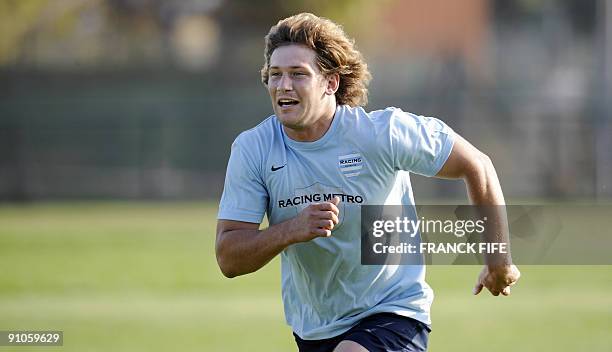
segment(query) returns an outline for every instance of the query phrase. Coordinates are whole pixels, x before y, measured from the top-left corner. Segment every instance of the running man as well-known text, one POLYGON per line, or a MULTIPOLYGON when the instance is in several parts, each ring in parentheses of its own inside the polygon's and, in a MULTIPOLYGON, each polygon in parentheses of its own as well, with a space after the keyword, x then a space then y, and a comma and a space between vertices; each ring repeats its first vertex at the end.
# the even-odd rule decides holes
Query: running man
MULTIPOLYGON (((426 351, 430 327, 430 308, 433 298, 432 290, 425 281, 425 267, 417 265, 392 265, 368 266, 360 264, 360 206, 367 204, 391 204, 414 206, 409 173, 464 180, 470 200, 474 205, 504 205, 504 197, 494 168, 489 158, 437 119, 413 115, 396 108, 367 112, 362 108, 367 102, 367 86, 371 77, 363 58, 341 27, 329 20, 305 12, 282 20, 272 27, 265 40, 265 62, 260 74, 270 96, 274 113, 257 126, 240 134, 233 143, 218 215, 216 253, 219 266, 225 276, 233 277, 257 271, 281 253, 282 277, 282 294, 286 319, 292 328, 299 351, 426 351), (271 226, 263 230, 258 229, 265 213, 271 226)), ((485 265, 477 280, 475 294, 486 288, 494 295, 510 295, 510 288, 520 277, 518 269, 508 260, 502 264, 485 265)))

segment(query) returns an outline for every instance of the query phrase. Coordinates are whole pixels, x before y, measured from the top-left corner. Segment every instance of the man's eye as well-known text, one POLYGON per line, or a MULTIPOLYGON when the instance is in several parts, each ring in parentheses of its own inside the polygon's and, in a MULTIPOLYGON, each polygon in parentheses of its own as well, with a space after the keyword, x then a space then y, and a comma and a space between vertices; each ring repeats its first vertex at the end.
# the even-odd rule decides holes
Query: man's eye
POLYGON ((293 74, 296 76, 303 76, 306 74, 303 72, 294 72, 293 74))
POLYGON ((275 77, 280 76, 280 73, 278 72, 271 72, 270 75, 271 76, 275 77))

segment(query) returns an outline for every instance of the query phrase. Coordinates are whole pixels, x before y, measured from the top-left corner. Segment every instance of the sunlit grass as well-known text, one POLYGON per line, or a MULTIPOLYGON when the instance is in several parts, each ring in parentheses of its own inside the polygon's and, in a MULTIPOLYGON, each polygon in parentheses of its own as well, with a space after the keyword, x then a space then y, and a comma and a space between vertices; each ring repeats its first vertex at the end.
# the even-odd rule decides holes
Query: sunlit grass
MULTIPOLYGON (((214 253, 215 204, 199 203, 57 203, 23 206, 0 206, 0 330, 19 329, 55 329, 64 331, 64 351, 280 351, 295 350, 290 328, 285 325, 280 292, 279 261, 275 260, 257 273, 233 279, 225 279, 217 268, 214 253)), ((575 351, 579 350, 608 351, 612 349, 612 267, 580 266, 522 267, 523 277, 510 297, 492 297, 484 292, 472 297, 471 292, 479 267, 436 266, 428 268, 428 280, 436 292, 432 315, 434 323, 430 341, 431 351, 575 351)))

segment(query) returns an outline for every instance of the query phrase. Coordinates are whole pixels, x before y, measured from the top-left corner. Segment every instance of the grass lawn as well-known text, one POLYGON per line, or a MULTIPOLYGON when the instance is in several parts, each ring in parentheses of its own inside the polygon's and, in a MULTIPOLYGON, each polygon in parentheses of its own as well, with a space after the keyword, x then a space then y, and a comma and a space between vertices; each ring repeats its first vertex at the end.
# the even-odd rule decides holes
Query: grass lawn
MULTIPOLYGON (((217 268, 214 254, 215 204, 195 203, 142 203, 97 202, 93 203, 48 203, 20 206, 0 205, 0 330, 64 330, 64 347, 0 347, 0 351, 169 351, 296 351, 289 327, 285 325, 281 302, 279 261, 275 260, 257 273, 233 279, 224 279, 217 268)), ((479 267, 436 266, 428 268, 428 280, 437 294, 432 310, 434 322, 429 351, 612 351, 612 266, 521 266, 523 277, 509 298, 493 297, 487 294, 472 297, 471 292, 479 267)))

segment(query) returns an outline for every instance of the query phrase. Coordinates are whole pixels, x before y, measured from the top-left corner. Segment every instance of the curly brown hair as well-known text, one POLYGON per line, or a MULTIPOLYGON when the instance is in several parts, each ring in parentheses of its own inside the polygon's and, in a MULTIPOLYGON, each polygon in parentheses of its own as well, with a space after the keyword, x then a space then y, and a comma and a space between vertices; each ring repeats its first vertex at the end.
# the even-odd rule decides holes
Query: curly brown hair
POLYGON ((269 76, 268 77, 269 64, 272 53, 278 47, 294 43, 304 45, 316 52, 317 56, 317 65, 323 75, 338 74, 340 78, 340 84, 335 96, 338 104, 353 106, 363 106, 367 104, 368 85, 371 75, 362 55, 355 47, 354 41, 348 38, 342 28, 337 24, 328 19, 319 17, 310 13, 302 13, 280 20, 276 25, 272 26, 265 38, 265 49, 264 54, 265 62, 261 71, 262 82, 267 85, 269 76))

